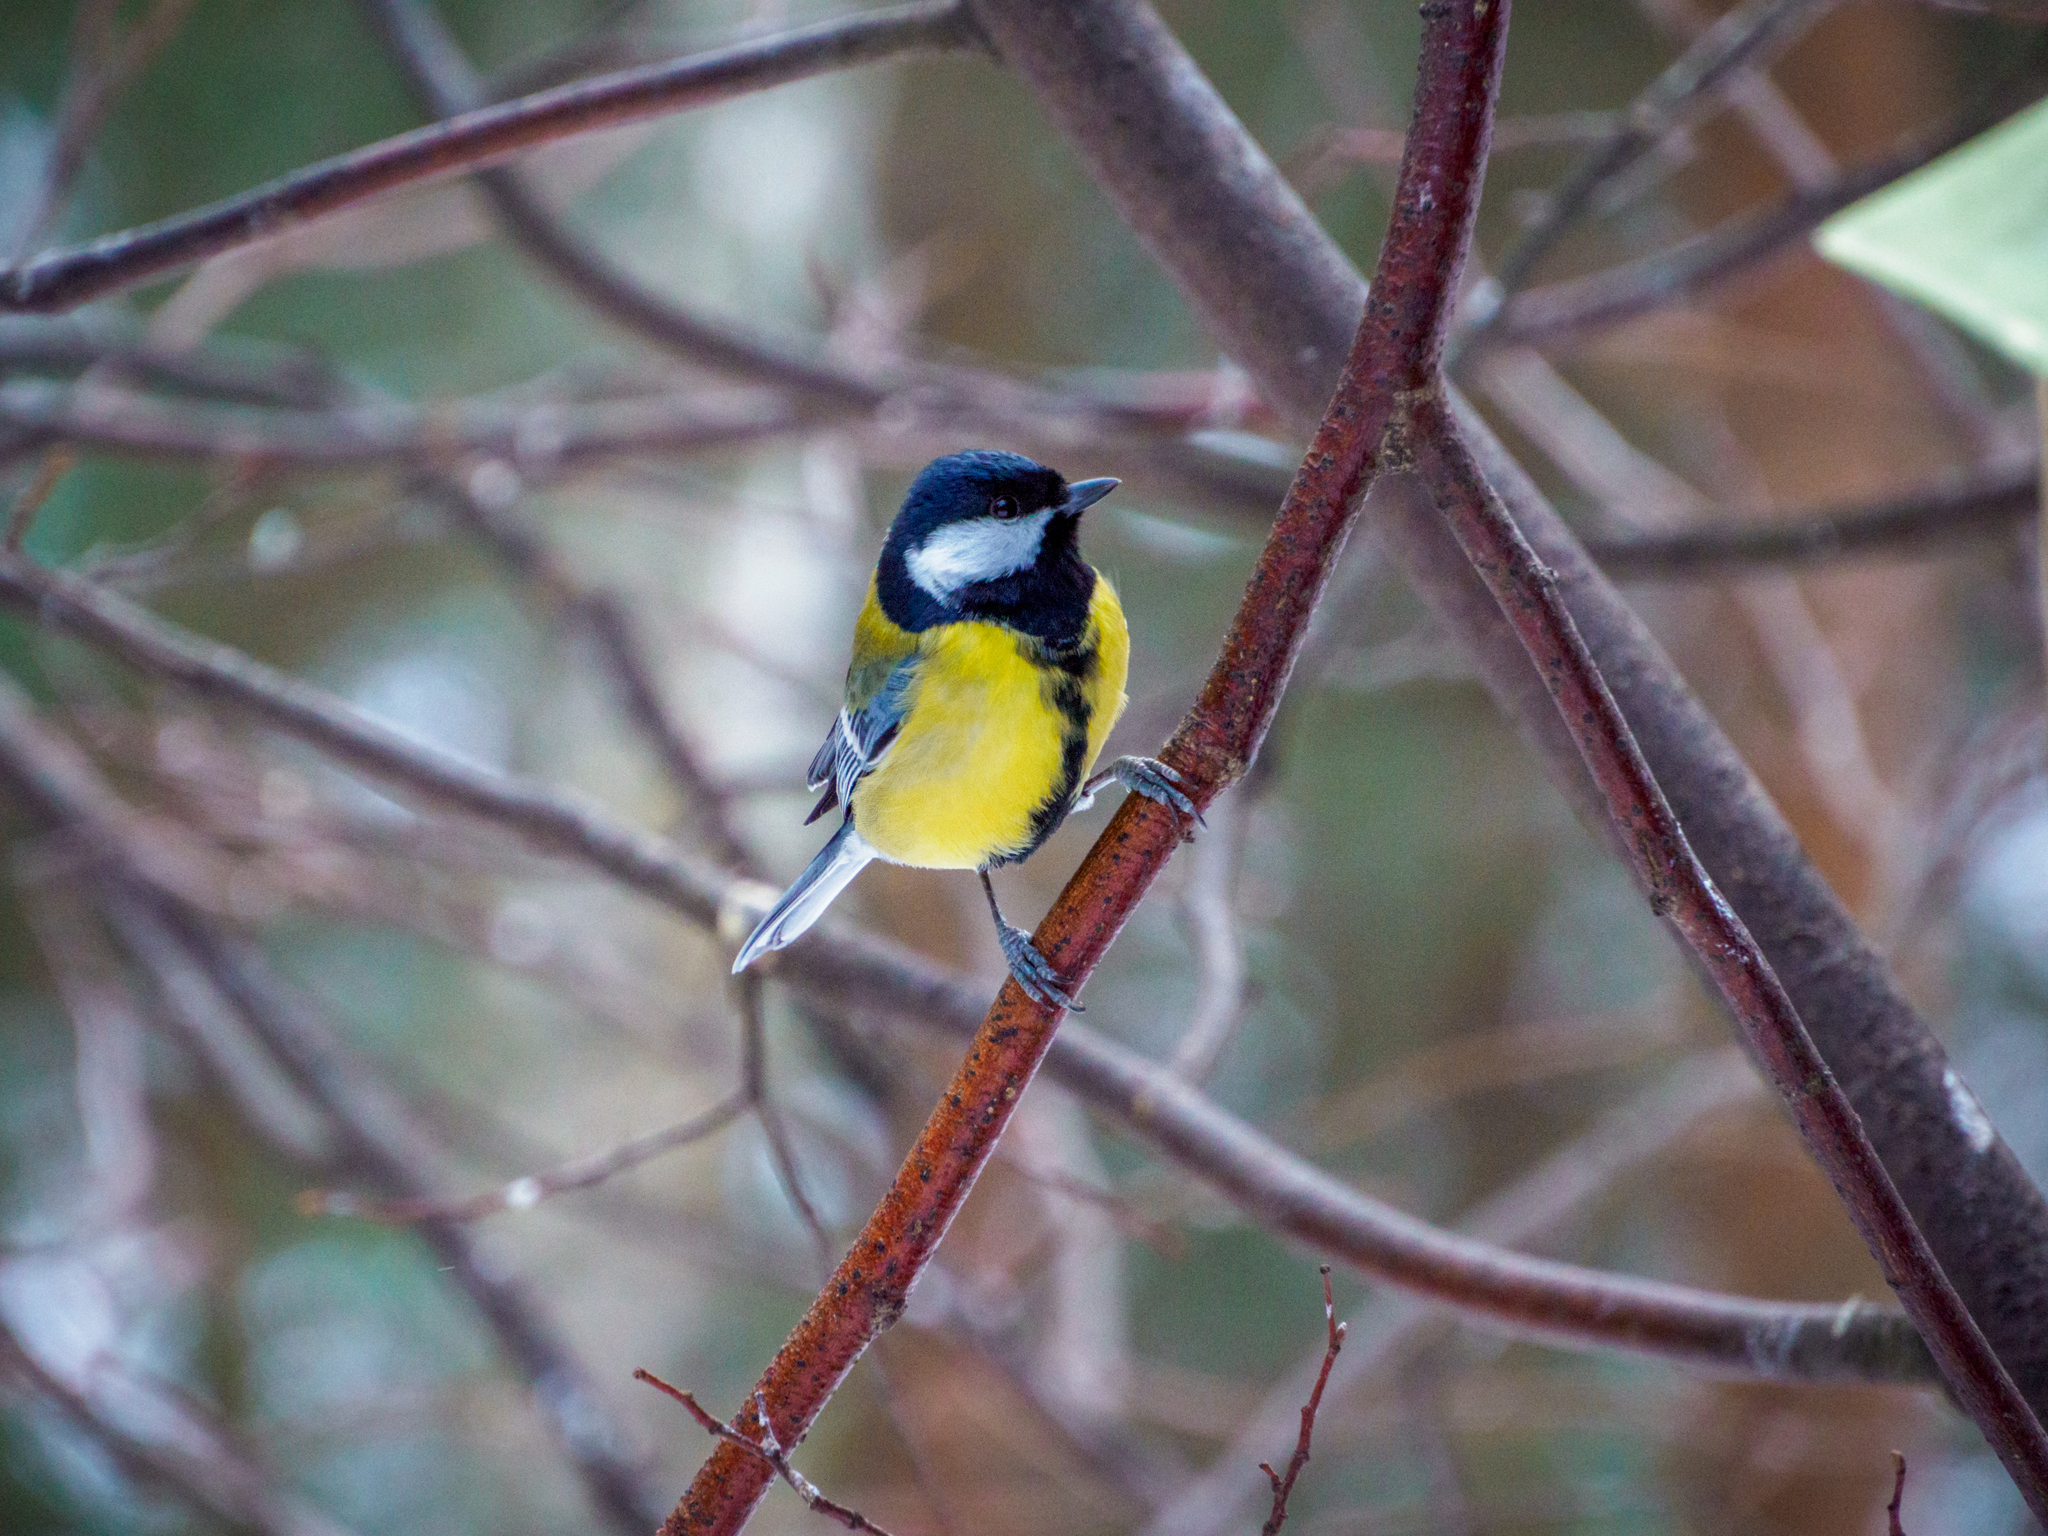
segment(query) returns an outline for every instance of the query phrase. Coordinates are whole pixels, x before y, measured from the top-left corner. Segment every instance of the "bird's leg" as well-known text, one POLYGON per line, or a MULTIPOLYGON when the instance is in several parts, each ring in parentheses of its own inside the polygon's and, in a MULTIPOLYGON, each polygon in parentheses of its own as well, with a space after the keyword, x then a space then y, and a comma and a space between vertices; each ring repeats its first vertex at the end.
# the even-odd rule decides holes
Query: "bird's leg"
POLYGON ((1033 946, 1030 935, 1008 923, 1000 911, 988 872, 984 867, 978 873, 997 931, 998 940, 1013 978, 1027 995, 1039 1003, 1075 1012, 1086 1011, 1059 985, 1056 969, 1033 946))
POLYGON ((1090 809, 1098 792, 1113 780, 1126 789, 1191 817, 1204 826, 1206 822, 1191 800, 1179 787, 1184 781, 1179 773, 1156 759, 1124 755, 1085 781, 1070 810, 1070 814, 1090 809))

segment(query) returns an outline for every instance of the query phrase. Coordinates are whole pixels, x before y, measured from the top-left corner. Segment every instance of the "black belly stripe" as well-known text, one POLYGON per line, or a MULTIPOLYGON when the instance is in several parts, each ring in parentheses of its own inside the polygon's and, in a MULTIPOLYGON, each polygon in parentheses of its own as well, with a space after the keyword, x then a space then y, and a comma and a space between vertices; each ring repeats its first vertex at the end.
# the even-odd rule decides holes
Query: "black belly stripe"
POLYGON ((1099 647, 1093 628, 1079 645, 1057 648, 1034 641, 1020 641, 1020 649, 1039 671, 1042 701, 1062 718, 1062 757, 1059 779, 1032 814, 1024 847, 991 861, 996 864, 1019 862, 1034 852, 1061 826, 1080 787, 1092 714, 1086 687, 1099 669, 1099 647))

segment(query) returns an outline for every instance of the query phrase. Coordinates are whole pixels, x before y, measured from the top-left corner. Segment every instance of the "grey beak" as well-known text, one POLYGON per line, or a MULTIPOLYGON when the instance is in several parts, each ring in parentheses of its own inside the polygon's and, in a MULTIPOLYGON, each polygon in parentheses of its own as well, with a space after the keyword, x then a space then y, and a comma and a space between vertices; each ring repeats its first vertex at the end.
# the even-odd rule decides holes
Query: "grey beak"
POLYGON ((1081 481, 1070 484, 1066 500, 1060 510, 1064 515, 1077 516, 1119 486, 1120 482, 1117 478, 1104 477, 1081 481))

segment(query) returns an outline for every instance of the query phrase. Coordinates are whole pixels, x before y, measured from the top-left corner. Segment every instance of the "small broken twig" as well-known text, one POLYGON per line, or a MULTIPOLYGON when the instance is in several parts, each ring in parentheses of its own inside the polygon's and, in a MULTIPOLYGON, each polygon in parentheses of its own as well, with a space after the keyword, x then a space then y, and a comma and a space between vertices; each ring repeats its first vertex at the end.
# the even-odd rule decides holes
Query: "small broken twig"
POLYGON ((1320 1269, 1324 1293, 1327 1341, 1323 1362, 1310 1396, 1300 1411, 1300 1428, 1297 1443, 1284 1476, 1267 1463, 1259 1464, 1272 1484, 1273 1500, 1271 1511, 1262 1529, 1261 1536, 1277 1536, 1287 1516, 1287 1504, 1296 1480, 1309 1461, 1313 1427, 1323 1394, 1346 1336, 1347 1325, 1336 1320, 1330 1267, 1324 1264, 1320 1269))
POLYGON ((852 1531, 870 1533, 874 1536, 891 1536, 888 1532, 861 1514, 825 1496, 818 1487, 792 1466, 774 1433, 763 1394, 757 1390, 755 1407, 765 1440, 756 1442, 709 1413, 690 1393, 675 1387, 643 1368, 635 1368, 634 1377, 678 1401, 708 1433, 762 1459, 796 1491, 812 1509, 852 1531))

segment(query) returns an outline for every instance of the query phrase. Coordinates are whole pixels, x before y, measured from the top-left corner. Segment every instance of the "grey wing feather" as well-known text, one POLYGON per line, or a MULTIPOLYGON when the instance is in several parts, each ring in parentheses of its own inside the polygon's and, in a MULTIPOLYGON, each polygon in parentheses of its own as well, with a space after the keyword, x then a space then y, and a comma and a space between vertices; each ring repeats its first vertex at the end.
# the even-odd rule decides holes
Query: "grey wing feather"
POLYGON ((843 709, 835 719, 823 743, 811 761, 807 771, 806 787, 813 790, 819 789, 835 777, 834 766, 840 751, 840 744, 844 736, 846 713, 843 709))
POLYGON ((860 780, 879 766, 895 741, 908 710, 910 686, 915 679, 917 658, 912 656, 897 665, 871 699, 859 708, 843 707, 806 772, 808 788, 826 788, 826 795, 812 814, 812 820, 837 801, 850 804, 853 791, 860 780))

